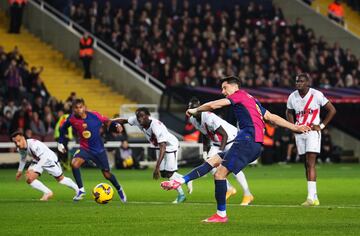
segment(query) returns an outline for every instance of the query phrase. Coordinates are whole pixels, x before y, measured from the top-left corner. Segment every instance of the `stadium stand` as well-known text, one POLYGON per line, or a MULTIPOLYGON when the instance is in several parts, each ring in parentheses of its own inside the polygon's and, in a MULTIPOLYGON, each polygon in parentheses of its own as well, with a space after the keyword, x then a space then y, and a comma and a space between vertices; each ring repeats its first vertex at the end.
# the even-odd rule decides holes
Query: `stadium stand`
MULTIPOLYGON (((346 1, 342 1, 342 4, 344 8, 345 16, 345 27, 350 31, 357 35, 359 38, 360 36, 360 15, 358 10, 360 5, 359 1, 353 0, 348 0, 346 1)), ((328 6, 330 4, 334 1, 331 0, 315 0, 317 1, 313 1, 312 7, 316 10, 322 14, 327 16, 328 6)))
POLYGON ((305 27, 299 18, 294 24, 289 24, 284 18, 281 10, 269 2, 256 1, 235 5, 231 10, 226 6, 212 2, 201 5, 199 1, 182 1, 162 2, 150 1, 142 2, 132 1, 132 5, 116 5, 116 1, 108 1, 104 3, 93 1, 74 1, 73 5, 69 6, 69 14, 71 18, 127 57, 169 86, 185 85, 193 87, 200 86, 218 87, 218 79, 224 75, 235 74, 241 78, 244 86, 249 87, 291 87, 294 75, 302 71, 310 71, 313 79, 313 85, 320 88, 343 87, 359 87, 358 58, 348 49, 342 49, 338 43, 330 45, 321 37, 316 37, 314 31, 305 27))
POLYGON ((63 55, 30 34, 25 30, 19 35, 13 35, 7 34, 7 29, 8 21, 3 13, 0 13, 1 22, 0 25, 0 36, 1 40, 0 51, 0 79, 1 87, 0 92, 1 96, 0 109, 0 125, 1 141, 9 141, 8 133, 16 129, 20 128, 25 131, 32 132, 32 136, 47 141, 53 140, 53 133, 60 109, 69 112, 69 103, 73 98, 69 96, 71 91, 76 91, 76 96, 84 98, 89 107, 111 117, 119 111, 119 106, 123 103, 133 103, 131 101, 113 91, 98 80, 83 80, 81 74, 82 72, 72 63, 64 59, 63 55), (29 66, 31 65, 43 65, 39 67, 29 66))

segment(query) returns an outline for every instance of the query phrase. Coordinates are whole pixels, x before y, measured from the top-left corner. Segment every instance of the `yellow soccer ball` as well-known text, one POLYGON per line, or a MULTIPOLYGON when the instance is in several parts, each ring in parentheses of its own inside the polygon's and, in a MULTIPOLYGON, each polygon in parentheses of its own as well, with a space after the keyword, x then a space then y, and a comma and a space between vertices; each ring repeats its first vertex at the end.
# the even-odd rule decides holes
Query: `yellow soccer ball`
POLYGON ((94 188, 92 192, 94 199, 97 203, 102 204, 106 204, 110 201, 112 200, 114 192, 112 187, 108 184, 104 183, 101 183, 94 187, 94 188))

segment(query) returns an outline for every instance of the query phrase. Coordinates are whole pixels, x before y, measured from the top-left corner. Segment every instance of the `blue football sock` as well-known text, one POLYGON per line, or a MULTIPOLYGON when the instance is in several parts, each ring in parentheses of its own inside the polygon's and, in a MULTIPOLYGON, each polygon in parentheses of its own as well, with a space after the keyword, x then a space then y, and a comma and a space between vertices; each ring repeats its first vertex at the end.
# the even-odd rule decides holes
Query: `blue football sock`
POLYGON ((112 173, 109 179, 108 177, 108 179, 113 185, 116 189, 118 192, 121 188, 121 187, 116 178, 112 173))
POLYGON ((206 162, 201 165, 192 170, 192 171, 183 177, 183 179, 185 180, 185 184, 186 183, 192 180, 199 178, 203 176, 212 170, 214 168, 208 163, 206 162))
POLYGON ((80 170, 79 168, 72 168, 72 172, 76 182, 79 189, 81 189, 83 186, 81 175, 80 170))
POLYGON ((227 189, 226 180, 215 180, 215 196, 217 204, 217 210, 220 211, 225 211, 226 209, 226 193, 227 189))

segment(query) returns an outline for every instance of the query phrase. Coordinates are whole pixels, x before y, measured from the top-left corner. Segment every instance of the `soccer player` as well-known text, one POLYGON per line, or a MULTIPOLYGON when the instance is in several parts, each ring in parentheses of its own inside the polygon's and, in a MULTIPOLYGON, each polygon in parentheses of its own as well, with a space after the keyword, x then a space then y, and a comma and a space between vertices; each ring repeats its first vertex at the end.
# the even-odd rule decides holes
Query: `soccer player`
POLYGON ((70 115, 61 127, 58 143, 58 150, 64 154, 66 150, 63 144, 66 132, 66 131, 70 125, 76 131, 79 138, 80 147, 74 154, 71 164, 73 174, 76 182, 79 188, 78 194, 74 197, 74 201, 78 201, 84 198, 85 192, 80 172, 80 168, 85 162, 90 161, 94 162, 98 168, 100 168, 105 178, 111 182, 119 194, 121 201, 125 203, 127 200, 125 193, 114 175, 110 171, 109 163, 104 145, 100 135, 100 130, 103 125, 109 126, 111 122, 108 118, 103 116, 98 113, 93 111, 91 112, 86 110, 84 99, 75 99, 73 103, 73 114, 70 115))
POLYGON ((316 180, 316 172, 315 165, 317 156, 320 152, 321 144, 321 130, 324 129, 334 116, 336 113, 336 109, 332 104, 323 94, 323 93, 315 89, 309 87, 310 79, 309 74, 303 73, 296 76, 296 86, 297 90, 290 94, 287 103, 287 108, 286 115, 289 122, 299 125, 306 125, 311 127, 313 130, 305 134, 295 134, 295 138, 298 154, 305 159, 305 166, 308 192, 307 199, 302 205, 305 206, 318 206, 320 203, 317 195, 316 180), (323 122, 320 122, 320 107, 325 107, 327 114, 323 122), (294 120, 294 113, 296 118, 294 120))
MULTIPOLYGON (((180 178, 183 176, 177 172, 178 168, 177 163, 177 158, 179 143, 178 139, 172 134, 168 130, 164 124, 160 121, 150 116, 150 113, 148 109, 144 107, 136 109, 135 116, 132 116, 127 119, 119 118, 113 119, 114 122, 118 122, 122 124, 127 123, 132 126, 137 126, 145 135, 147 139, 157 151, 157 160, 155 168, 153 174, 153 178, 157 180, 160 176, 172 180, 176 178, 180 178)), ((181 186, 178 186, 176 189, 178 193, 177 198, 172 202, 176 204, 180 203, 185 201, 186 199, 184 192, 181 186)), ((189 181, 187 184, 189 192, 190 194, 192 191, 192 182, 189 181)))
POLYGON ((287 128, 295 132, 303 133, 309 131, 311 128, 307 126, 301 126, 293 124, 263 108, 260 103, 245 91, 240 89, 240 81, 237 77, 231 76, 221 80, 222 92, 226 98, 213 101, 204 104, 196 108, 186 110, 187 115, 195 115, 200 112, 209 111, 231 105, 234 111, 238 123, 239 131, 231 148, 227 151, 216 155, 210 158, 203 164, 193 170, 182 178, 162 182, 161 187, 166 190, 174 189, 182 184, 200 177, 211 171, 214 167, 218 167, 214 176, 215 182, 215 196, 217 204, 217 212, 213 215, 202 222, 220 223, 224 223, 228 221, 226 210, 226 193, 227 189, 226 182, 226 177, 230 172, 237 174, 248 164, 255 160, 260 154, 264 136, 264 119, 279 126, 287 128))
POLYGON ((35 139, 26 139, 21 131, 16 131, 11 134, 11 138, 20 154, 20 160, 18 170, 16 176, 16 180, 20 180, 24 168, 26 163, 26 157, 29 156, 32 158, 31 164, 26 172, 26 182, 32 187, 42 192, 43 196, 39 199, 42 201, 47 201, 53 196, 53 192, 41 182, 38 178, 42 173, 45 170, 56 179, 59 183, 69 187, 73 189, 77 194, 79 190, 77 186, 72 179, 64 176, 62 170, 61 166, 55 153, 48 148, 44 143, 35 139))
MULTIPOLYGON (((232 145, 238 132, 237 128, 230 124, 226 121, 222 119, 215 114, 211 112, 199 112, 189 118, 190 123, 203 134, 204 158, 205 161, 216 154, 221 152, 228 151, 232 145), (210 141, 210 149, 208 146, 208 141, 210 141)), ((242 170, 238 174, 234 175, 237 181, 243 189, 243 197, 241 205, 247 206, 255 199, 251 193, 245 176, 242 170)), ((231 195, 236 194, 236 190, 227 180, 227 188, 226 199, 228 199, 231 195)), ((195 97, 190 100, 189 105, 189 109, 197 108, 201 105, 199 100, 195 97)), ((216 169, 214 168, 211 172, 215 174, 216 169)))

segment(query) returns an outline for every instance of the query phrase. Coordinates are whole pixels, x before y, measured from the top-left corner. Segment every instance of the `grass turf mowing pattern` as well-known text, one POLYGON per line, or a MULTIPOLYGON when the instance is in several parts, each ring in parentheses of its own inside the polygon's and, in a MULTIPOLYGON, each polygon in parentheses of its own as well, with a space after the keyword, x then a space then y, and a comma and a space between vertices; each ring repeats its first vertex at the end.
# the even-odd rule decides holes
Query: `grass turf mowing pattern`
MULTIPOLYGON (((99 170, 93 169, 82 169, 83 180, 87 191, 86 200, 76 203, 72 202, 73 191, 58 183, 46 173, 39 179, 54 191, 54 198, 47 202, 38 202, 41 193, 31 188, 23 181, 15 182, 15 176, 16 170, 0 170, 0 203, 1 219, 0 235, 78 235, 82 234, 93 235, 184 235, 188 234, 201 235, 335 235, 357 235, 360 230, 360 165, 324 165, 318 166, 318 189, 321 206, 316 208, 305 208, 298 205, 306 199, 306 183, 302 165, 268 166, 249 168, 245 170, 251 190, 255 196, 254 207, 242 207, 237 204, 241 201, 241 190, 233 177, 229 176, 230 181, 238 190, 238 194, 229 199, 228 213, 230 221, 224 225, 205 224, 200 221, 214 213, 216 208, 213 181, 210 175, 194 182, 194 193, 188 197, 186 204, 175 205, 170 203, 177 196, 175 191, 166 192, 160 189, 159 181, 151 180, 152 174, 151 170, 143 171, 113 171, 123 186, 129 199, 129 204, 121 204, 119 197, 115 193, 113 201, 106 205, 96 204, 91 198, 91 188, 97 184, 106 181, 99 170)), ((66 172, 67 177, 72 177, 70 172, 66 172)))

